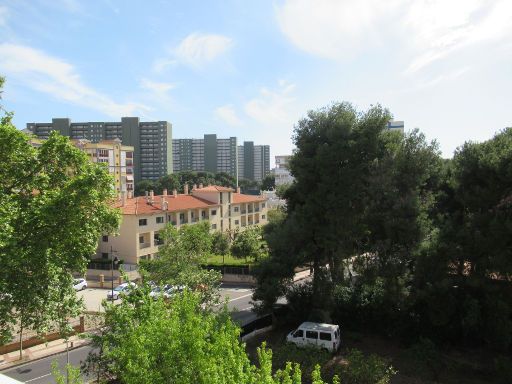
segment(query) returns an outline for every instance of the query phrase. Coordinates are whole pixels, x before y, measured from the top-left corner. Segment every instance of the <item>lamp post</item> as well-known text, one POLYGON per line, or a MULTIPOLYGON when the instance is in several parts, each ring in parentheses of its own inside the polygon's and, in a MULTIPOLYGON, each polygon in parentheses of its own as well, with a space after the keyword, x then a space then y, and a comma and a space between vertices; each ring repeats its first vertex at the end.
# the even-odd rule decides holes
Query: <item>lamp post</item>
POLYGON ((113 250, 112 245, 111 248, 111 262, 112 260, 111 269, 111 296, 112 304, 114 301, 114 292, 113 294, 114 288, 114 279, 113 275, 114 269, 114 265, 117 265, 118 263, 119 262, 117 257, 113 257, 115 252, 118 252, 113 250))

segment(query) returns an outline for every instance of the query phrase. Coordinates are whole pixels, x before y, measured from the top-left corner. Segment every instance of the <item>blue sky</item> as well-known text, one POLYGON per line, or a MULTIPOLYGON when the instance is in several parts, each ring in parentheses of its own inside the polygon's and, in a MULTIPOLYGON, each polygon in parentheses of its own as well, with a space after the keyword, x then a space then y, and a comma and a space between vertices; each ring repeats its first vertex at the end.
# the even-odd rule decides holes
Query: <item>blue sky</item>
POLYGON ((8 77, 2 103, 15 113, 14 123, 21 129, 28 122, 50 121, 52 117, 69 117, 74 121, 119 120, 121 116, 139 116, 144 120, 169 120, 173 125, 173 137, 201 137, 205 133, 217 133, 218 137, 237 136, 240 141, 253 140, 257 144, 270 144, 272 156, 292 152, 293 125, 310 110, 325 106, 334 101, 351 101, 361 110, 380 102, 399 120, 405 120, 406 130, 418 127, 431 139, 437 139, 445 157, 450 157, 455 148, 467 140, 483 141, 512 123, 512 2, 508 0, 372 0, 220 1, 0 0, 0 74, 8 77))

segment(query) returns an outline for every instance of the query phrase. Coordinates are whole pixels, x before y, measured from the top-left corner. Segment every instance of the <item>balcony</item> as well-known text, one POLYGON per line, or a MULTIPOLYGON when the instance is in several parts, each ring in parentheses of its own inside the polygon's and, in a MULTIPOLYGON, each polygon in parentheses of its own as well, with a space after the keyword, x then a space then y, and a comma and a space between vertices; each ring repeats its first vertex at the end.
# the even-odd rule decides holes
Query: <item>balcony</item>
POLYGON ((151 246, 151 243, 139 243, 139 249, 143 249, 148 248, 151 246))

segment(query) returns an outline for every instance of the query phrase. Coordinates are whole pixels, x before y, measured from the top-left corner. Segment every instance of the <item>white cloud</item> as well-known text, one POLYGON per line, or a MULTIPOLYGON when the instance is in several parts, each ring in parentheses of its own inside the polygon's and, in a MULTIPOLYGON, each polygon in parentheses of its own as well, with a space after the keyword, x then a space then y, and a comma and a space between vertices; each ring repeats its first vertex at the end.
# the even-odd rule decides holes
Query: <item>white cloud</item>
POLYGON ((9 77, 13 78, 35 90, 49 95, 57 99, 101 112, 111 117, 117 117, 141 114, 151 109, 143 104, 135 102, 120 103, 84 84, 75 69, 72 65, 58 58, 53 57, 43 52, 27 46, 5 43, 0 45, 0 70, 9 77))
POLYGON ((293 125, 294 120, 292 115, 290 109, 295 99, 292 95, 295 85, 280 79, 278 90, 271 90, 265 87, 260 89, 260 94, 246 103, 244 108, 247 115, 263 125, 274 126, 293 125))
POLYGON ((8 26, 7 25, 7 20, 9 13, 9 12, 8 8, 4 6, 0 6, 0 27, 8 26))
POLYGON ((199 67, 213 60, 227 51, 232 45, 232 39, 225 36, 213 34, 206 34, 194 33, 187 36, 175 49, 175 54, 178 60, 193 66, 199 67))
POLYGON ((507 42, 512 30, 512 2, 508 0, 403 0, 348 0, 344 1, 332 0, 286 0, 282 5, 276 7, 276 16, 281 29, 290 41, 299 48, 311 54, 337 60, 342 60, 364 51, 383 46, 390 49, 402 49, 410 57, 406 72, 411 73, 419 70, 459 49, 482 42, 497 41, 507 42))
POLYGON ((229 104, 227 105, 221 106, 215 109, 214 113, 216 117, 220 119, 225 122, 231 126, 237 127, 242 125, 242 121, 240 119, 237 115, 233 107, 233 105, 229 104))
POLYGON ((146 78, 142 78, 140 81, 140 84, 143 89, 146 89, 159 94, 166 94, 169 90, 173 89, 177 86, 176 85, 172 83, 161 82, 157 82, 150 80, 146 78))
POLYGON ((175 47, 169 50, 170 56, 158 58, 153 64, 153 70, 157 72, 161 72, 170 66, 180 63, 197 68, 203 67, 206 64, 213 61, 226 52, 232 47, 233 43, 232 39, 223 35, 213 34, 192 33, 186 37, 175 47))

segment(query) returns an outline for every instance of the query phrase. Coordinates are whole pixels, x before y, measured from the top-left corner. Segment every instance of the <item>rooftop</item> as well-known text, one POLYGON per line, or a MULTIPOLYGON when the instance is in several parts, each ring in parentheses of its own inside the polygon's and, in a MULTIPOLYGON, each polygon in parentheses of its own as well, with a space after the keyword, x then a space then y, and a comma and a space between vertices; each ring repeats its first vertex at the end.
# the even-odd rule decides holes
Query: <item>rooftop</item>
POLYGON ((121 201, 118 201, 115 205, 116 208, 120 208, 125 215, 133 215, 159 213, 163 212, 163 202, 166 201, 168 207, 167 212, 173 212, 191 209, 199 209, 217 206, 219 205, 192 195, 180 194, 176 196, 171 195, 161 196, 154 196, 151 205, 148 201, 145 196, 136 197, 125 200, 124 207, 121 201))

